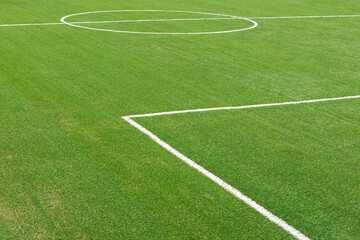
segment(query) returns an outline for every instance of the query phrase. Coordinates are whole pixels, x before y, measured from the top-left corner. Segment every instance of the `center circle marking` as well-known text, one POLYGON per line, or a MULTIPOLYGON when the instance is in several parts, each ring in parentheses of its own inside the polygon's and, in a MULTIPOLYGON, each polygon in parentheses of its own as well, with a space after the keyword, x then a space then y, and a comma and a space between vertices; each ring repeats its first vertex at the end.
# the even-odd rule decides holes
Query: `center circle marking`
POLYGON ((111 32, 125 33, 140 34, 163 35, 190 35, 211 34, 230 33, 234 32, 238 32, 252 29, 257 27, 258 23, 252 20, 247 18, 229 15, 212 13, 186 11, 164 10, 109 10, 105 11, 97 11, 71 14, 63 17, 60 21, 65 24, 74 27, 86 29, 91 30, 111 32), (254 24, 250 27, 238 29, 222 31, 208 32, 203 32, 183 33, 179 33, 173 32, 175 33, 157 32, 147 32, 127 31, 115 30, 109 29, 95 28, 83 26, 74 23, 68 22, 68 18, 76 16, 83 15, 99 13, 109 13, 112 12, 158 12, 181 13, 186 13, 199 14, 215 16, 225 17, 248 21, 254 24))

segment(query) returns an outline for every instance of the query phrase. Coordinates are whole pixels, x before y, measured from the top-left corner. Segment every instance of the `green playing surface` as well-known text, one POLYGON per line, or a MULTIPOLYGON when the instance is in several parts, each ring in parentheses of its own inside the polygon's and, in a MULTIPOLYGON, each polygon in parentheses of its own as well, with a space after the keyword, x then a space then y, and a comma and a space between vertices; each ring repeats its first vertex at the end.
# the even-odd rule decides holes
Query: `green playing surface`
MULTIPOLYGON (((0 0, 0 239, 293 239, 290 234, 161 147, 121 118, 129 115, 204 108, 238 106, 352 96, 360 95, 360 16, 265 19, 265 17, 359 15, 359 4, 357 0, 331 1, 291 0, 283 1, 205 0, 125 1, 103 0, 22 1, 0 0), (165 10, 199 12, 119 12, 93 13, 69 17, 66 21, 85 27, 107 30, 164 33, 191 33, 229 31, 253 27, 253 23, 245 19, 198 19, 203 18, 229 18, 218 14, 249 18, 258 23, 256 28, 239 32, 199 35, 156 35, 124 33, 83 29, 61 24, 60 19, 71 14, 105 10, 165 10), (36 24, 21 26, 11 24, 36 24)), ((311 239, 360 239, 360 99, 344 100, 293 105, 136 118, 137 122, 177 150, 225 181, 311 239)))

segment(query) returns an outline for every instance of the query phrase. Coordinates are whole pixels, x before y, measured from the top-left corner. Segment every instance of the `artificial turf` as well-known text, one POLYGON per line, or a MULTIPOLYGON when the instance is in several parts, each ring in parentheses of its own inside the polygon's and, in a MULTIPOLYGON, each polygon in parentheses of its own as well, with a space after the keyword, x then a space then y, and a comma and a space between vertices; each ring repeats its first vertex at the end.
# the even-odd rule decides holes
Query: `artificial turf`
MULTIPOLYGON (((254 29, 237 33, 206 35, 139 35, 94 31, 62 25, 11 27, 0 27, 0 235, 2 239, 269 239, 292 239, 289 234, 170 154, 122 119, 126 115, 199 108, 230 106, 359 95, 360 18, 325 18, 256 20, 260 25, 254 29)), ((310 238, 317 239, 358 239, 360 235, 359 150, 359 99, 338 102, 212 113, 199 113, 139 119, 140 123, 195 161, 203 165, 283 219, 310 238)), ((156 1, 70 0, 54 1, 21 1, 1 0, 0 5, 0 24, 25 23, 57 23, 60 18, 73 13, 107 10, 165 9, 216 13, 244 17, 358 14, 358 1, 301 0, 297 1, 232 0, 222 1, 156 1)), ((95 27, 145 31, 210 31, 233 29, 235 23, 218 21, 162 23, 99 24, 95 27)), ((156 15, 138 13, 131 16, 136 19, 190 17, 172 13, 156 15)), ((101 16, 83 15, 79 20, 128 19, 122 14, 110 14, 101 16)), ((236 20, 241 27, 249 27, 249 22, 236 20)))

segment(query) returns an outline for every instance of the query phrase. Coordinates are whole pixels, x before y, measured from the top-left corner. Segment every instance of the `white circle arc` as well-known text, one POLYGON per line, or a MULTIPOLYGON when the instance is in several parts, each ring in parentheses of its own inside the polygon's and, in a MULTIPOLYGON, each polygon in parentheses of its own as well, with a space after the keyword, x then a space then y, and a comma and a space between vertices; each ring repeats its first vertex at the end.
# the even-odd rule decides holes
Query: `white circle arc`
POLYGON ((229 15, 212 13, 198 12, 187 11, 167 10, 108 10, 106 11, 98 11, 79 13, 71 14, 63 17, 60 21, 65 24, 74 27, 86 29, 91 30, 111 32, 125 33, 140 34, 163 35, 191 35, 212 34, 229 33, 249 30, 257 27, 258 23, 252 20, 247 18, 229 15), (109 13, 112 12, 159 12, 180 13, 184 13, 199 14, 217 16, 237 19, 242 20, 250 21, 253 25, 250 27, 240 29, 228 30, 224 31, 206 32, 191 32, 187 33, 187 32, 180 33, 173 32, 175 33, 169 32, 171 33, 163 32, 144 32, 130 31, 126 31, 107 29, 96 28, 88 27, 80 25, 66 21, 68 18, 76 16, 83 15, 99 13, 109 13))

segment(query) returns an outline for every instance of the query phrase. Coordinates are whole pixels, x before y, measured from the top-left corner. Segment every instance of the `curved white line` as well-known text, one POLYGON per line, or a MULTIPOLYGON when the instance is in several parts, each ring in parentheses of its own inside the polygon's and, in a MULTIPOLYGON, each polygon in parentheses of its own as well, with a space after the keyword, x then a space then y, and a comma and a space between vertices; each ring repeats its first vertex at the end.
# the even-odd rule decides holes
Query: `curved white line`
POLYGON ((162 35, 196 35, 213 34, 228 33, 244 31, 252 29, 257 27, 258 23, 250 19, 241 17, 221 14, 210 13, 198 12, 187 11, 167 10, 109 10, 105 11, 99 11, 79 13, 71 14, 64 17, 60 19, 61 22, 70 26, 80 28, 91 30, 110 32, 126 33, 139 34, 162 35), (250 27, 241 29, 229 30, 225 31, 207 32, 184 33, 172 33, 152 32, 146 32, 128 31, 124 31, 107 29, 95 28, 87 27, 68 22, 65 19, 76 16, 89 14, 100 13, 108 13, 110 12, 159 12, 182 13, 201 14, 206 15, 219 16, 237 19, 245 20, 254 24, 250 27))

